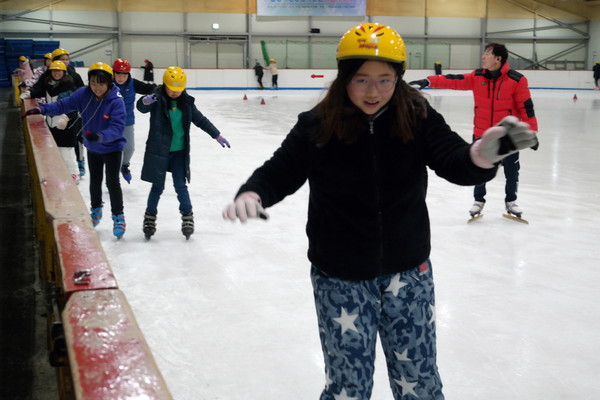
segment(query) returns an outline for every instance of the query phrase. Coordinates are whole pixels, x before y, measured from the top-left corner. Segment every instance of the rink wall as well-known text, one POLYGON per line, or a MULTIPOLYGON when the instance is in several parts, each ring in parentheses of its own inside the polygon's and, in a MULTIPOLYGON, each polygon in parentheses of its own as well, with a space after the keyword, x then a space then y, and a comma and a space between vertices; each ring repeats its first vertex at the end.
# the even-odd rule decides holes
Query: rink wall
MULTIPOLYGON (((257 89, 257 82, 253 69, 186 69, 188 89, 245 90, 257 89)), ((519 70, 528 79, 530 88, 535 89, 594 89, 593 71, 585 70, 519 70)), ((336 77, 337 69, 280 69, 278 81, 280 89, 311 90, 317 90, 325 88, 336 77)), ((424 69, 412 69, 407 71, 404 77, 406 81, 421 79, 434 74, 434 70, 424 69)), ((266 70, 262 81, 266 88, 271 88, 271 74, 266 70)), ((132 68, 132 76, 137 79, 142 80, 143 70, 139 68, 132 68)), ((160 83, 164 69, 154 68, 156 83, 160 83)), ((443 74, 458 74, 471 72, 473 70, 444 70, 443 74)), ((84 79, 87 75, 87 68, 77 68, 84 79)))
MULTIPOLYGON (((35 232, 38 245, 40 276, 46 300, 48 333, 48 350, 50 363, 56 370, 60 400, 144 399, 149 400, 173 400, 124 294, 120 289, 90 218, 89 212, 75 183, 68 171, 43 116, 33 115, 22 120, 35 219, 35 232)), ((27 99, 22 102, 16 100, 23 112, 37 106, 35 99, 27 99)), ((17 82, 14 91, 19 91, 17 82)))

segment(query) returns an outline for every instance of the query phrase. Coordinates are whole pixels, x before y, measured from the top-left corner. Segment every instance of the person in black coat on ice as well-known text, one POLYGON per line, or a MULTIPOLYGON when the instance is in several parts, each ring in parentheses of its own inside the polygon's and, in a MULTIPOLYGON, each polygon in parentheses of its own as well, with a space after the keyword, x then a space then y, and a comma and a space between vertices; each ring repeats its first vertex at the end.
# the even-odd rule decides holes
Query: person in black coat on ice
POLYGON ((142 68, 144 69, 144 73, 143 80, 147 83, 154 83, 153 63, 148 59, 144 59, 145 64, 142 68))
POLYGON ((264 75, 263 67, 261 65, 257 60, 255 67, 254 68, 255 74, 257 78, 257 82, 259 83, 261 91, 264 87, 262 83, 262 79, 264 75))

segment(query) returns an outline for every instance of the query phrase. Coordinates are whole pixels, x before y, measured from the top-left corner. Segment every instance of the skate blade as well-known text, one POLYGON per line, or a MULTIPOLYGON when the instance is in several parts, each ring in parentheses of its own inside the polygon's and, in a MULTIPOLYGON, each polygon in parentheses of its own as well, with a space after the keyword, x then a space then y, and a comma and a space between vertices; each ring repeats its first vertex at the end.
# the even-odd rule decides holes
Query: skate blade
POLYGON ((516 221, 521 223, 528 224, 530 223, 526 220, 522 218, 515 216, 514 215, 505 213, 503 216, 504 217, 508 219, 516 221))
POLYGON ((476 214, 470 218, 467 222, 468 223, 474 222, 475 221, 483 217, 483 214, 479 213, 480 214, 476 214))

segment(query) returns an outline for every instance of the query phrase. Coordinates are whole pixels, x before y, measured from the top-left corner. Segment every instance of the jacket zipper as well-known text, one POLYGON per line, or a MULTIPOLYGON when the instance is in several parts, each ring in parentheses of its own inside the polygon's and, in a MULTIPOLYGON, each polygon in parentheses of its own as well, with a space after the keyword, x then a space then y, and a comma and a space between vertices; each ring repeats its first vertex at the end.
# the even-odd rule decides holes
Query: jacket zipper
POLYGON ((379 259, 378 263, 379 275, 381 275, 383 271, 384 248, 383 237, 383 220, 381 204, 381 187, 378 179, 379 175, 378 159, 377 154, 374 126, 374 121, 383 111, 383 110, 369 119, 369 132, 371 137, 372 149, 372 154, 373 174, 375 182, 375 190, 377 214, 377 241, 379 245, 379 259))

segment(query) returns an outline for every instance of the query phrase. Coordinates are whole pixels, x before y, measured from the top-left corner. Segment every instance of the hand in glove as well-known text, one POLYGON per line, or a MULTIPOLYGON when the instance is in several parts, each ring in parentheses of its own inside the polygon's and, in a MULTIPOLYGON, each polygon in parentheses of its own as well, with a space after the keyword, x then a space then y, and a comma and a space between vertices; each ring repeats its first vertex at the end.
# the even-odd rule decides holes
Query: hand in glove
POLYGON ((99 136, 96 132, 90 131, 85 131, 84 133, 86 138, 90 141, 93 142, 98 141, 100 137, 99 136))
POLYGON ((232 204, 228 205, 223 211, 222 215, 224 219, 234 221, 238 218, 243 224, 250 218, 259 218, 267 220, 269 217, 261 204, 261 200, 258 194, 249 190, 248 192, 244 192, 239 195, 232 204))
POLYGON ((539 147, 539 142, 540 141, 536 142, 536 144, 531 147, 532 150, 537 151, 539 147))
POLYGON ((429 86, 430 84, 429 80, 427 79, 420 79, 422 80, 417 80, 409 82, 409 85, 419 89, 421 90, 422 89, 429 86))
POLYGON ((27 99, 31 98, 30 92, 29 91, 25 91, 21 93, 19 97, 20 97, 21 100, 27 99))
POLYGON ((229 148, 231 147, 229 142, 223 136, 219 135, 215 140, 223 147, 227 147, 229 148))
POLYGON ((495 164, 509 155, 524 149, 536 146, 538 142, 535 132, 529 130, 529 125, 519 121, 515 116, 507 116, 495 126, 488 129, 481 138, 476 141, 471 147, 470 152, 471 158, 474 164, 481 168, 493 168, 495 164))
POLYGON ((142 103, 145 105, 149 105, 152 104, 158 100, 158 99, 155 93, 144 96, 142 99, 142 103))
POLYGON ((62 130, 66 129, 67 125, 68 125, 69 119, 66 115, 64 115, 60 117, 56 123, 55 126, 57 129, 62 130))
POLYGON ((41 110, 39 107, 35 107, 35 108, 30 109, 24 113, 23 114, 22 116, 23 118, 31 115, 36 115, 41 114, 41 110))

